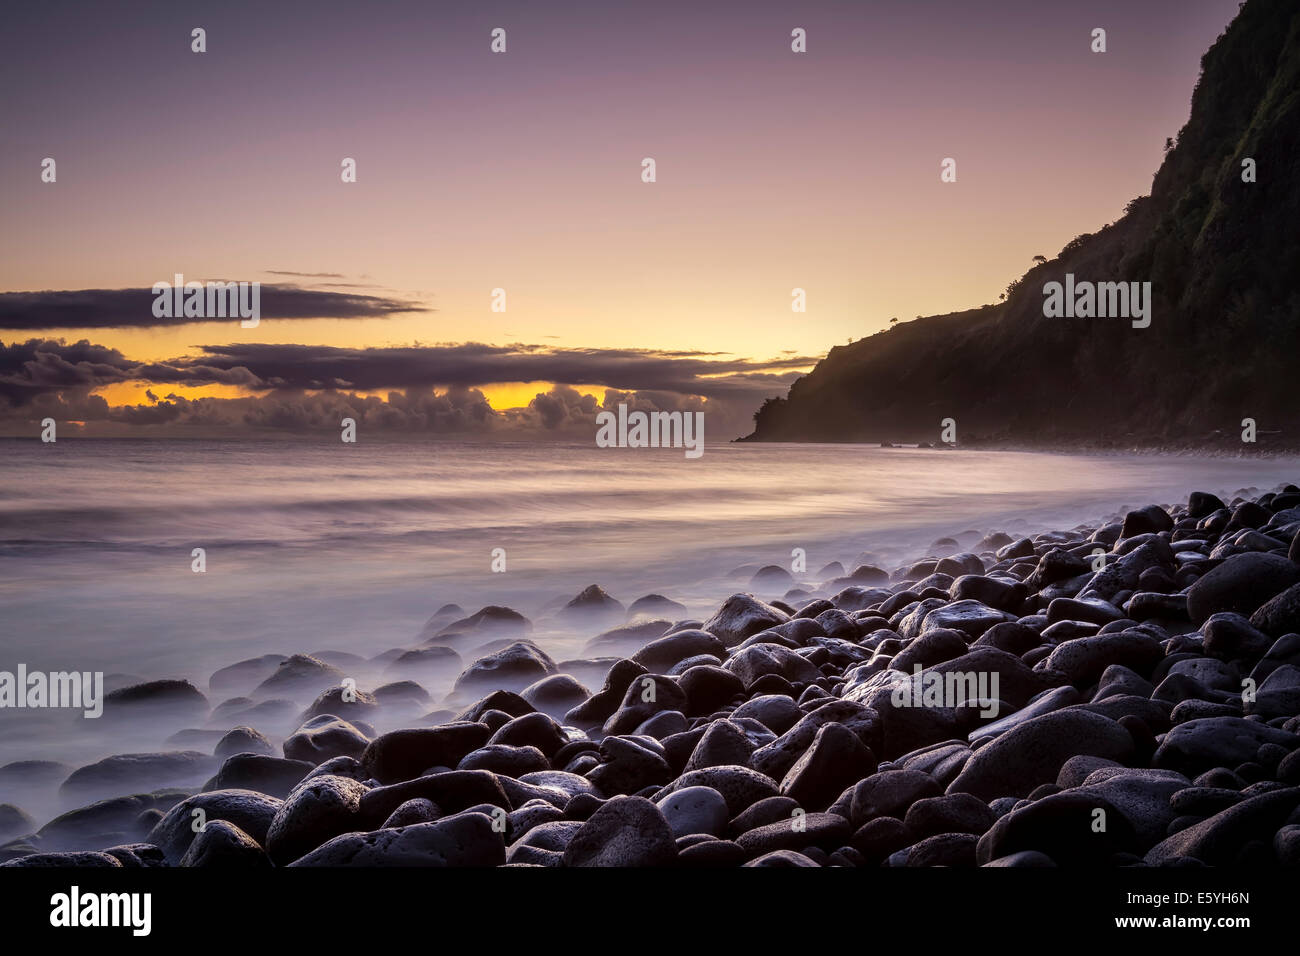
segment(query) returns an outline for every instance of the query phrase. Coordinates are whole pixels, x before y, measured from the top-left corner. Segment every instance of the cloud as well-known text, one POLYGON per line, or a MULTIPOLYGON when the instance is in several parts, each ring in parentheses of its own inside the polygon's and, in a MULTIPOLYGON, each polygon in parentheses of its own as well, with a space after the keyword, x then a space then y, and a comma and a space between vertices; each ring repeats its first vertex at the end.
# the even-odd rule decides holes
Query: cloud
POLYGON ((266 274, 305 278, 328 278, 339 279, 346 278, 344 274, 327 272, 323 273, 311 273, 281 270, 266 270, 266 274))
POLYGON ((479 387, 510 382, 548 382, 567 385, 600 385, 626 390, 682 393, 714 398, 747 398, 776 392, 788 386, 801 370, 818 361, 815 357, 786 356, 766 363, 742 358, 723 358, 716 353, 623 349, 569 348, 522 344, 496 346, 474 343, 403 347, 351 348, 286 344, 241 343, 221 346, 199 346, 202 356, 168 363, 179 371, 188 368, 222 371, 244 370, 259 380, 282 388, 325 389, 340 381, 360 391, 435 386, 479 387))
POLYGON ((245 368, 215 367, 189 362, 179 366, 155 363, 143 363, 128 359, 119 350, 92 343, 85 339, 69 344, 64 341, 33 338, 25 342, 8 344, 0 342, 0 396, 14 406, 22 405, 43 394, 81 389, 87 392, 109 385, 130 381, 193 385, 226 384, 255 389, 263 384, 245 368))
MULTIPOLYGON (((154 294, 151 288, 13 292, 0 293, 0 329, 29 331, 61 329, 142 328, 237 320, 187 317, 158 318, 153 315, 154 294)), ((262 320, 307 319, 351 319, 384 318, 398 313, 431 311, 417 302, 388 297, 300 288, 293 284, 264 285, 260 289, 260 313, 262 320)))
POLYGON ((133 379, 137 364, 127 359, 120 351, 83 340, 69 345, 59 341, 32 339, 24 343, 0 344, 0 395, 15 405, 47 393, 81 389, 88 390, 133 379))
POLYGON ((752 414, 763 398, 783 393, 811 359, 794 357, 765 362, 710 353, 627 349, 561 349, 537 345, 490 346, 477 343, 354 349, 289 344, 203 346, 199 355, 160 362, 134 362, 118 350, 88 342, 34 338, 0 347, 0 424, 10 433, 27 434, 43 417, 87 422, 84 434, 242 435, 267 432, 305 433, 339 429, 341 418, 350 417, 371 434, 585 440, 594 434, 596 413, 622 403, 646 411, 703 411, 714 441, 735 437, 750 431, 752 414), (481 387, 525 381, 551 382, 522 407, 494 410, 481 387), (256 394, 230 398, 185 398, 158 386, 211 384, 236 385, 256 394), (123 382, 148 384, 145 404, 110 407, 94 390, 123 382), (606 386, 601 400, 575 386, 606 386))
POLYGON ((710 440, 725 441, 751 431, 753 403, 664 393, 606 390, 602 400, 568 386, 558 385, 537 393, 527 406, 502 410, 493 409, 484 393, 475 388, 415 389, 389 393, 382 398, 339 391, 317 392, 286 390, 236 398, 165 396, 152 395, 149 404, 110 407, 102 397, 81 390, 37 395, 21 407, 0 408, 0 426, 6 434, 36 435, 42 418, 86 422, 82 435, 139 435, 201 437, 245 437, 268 434, 303 437, 338 432, 343 418, 354 418, 362 435, 396 438, 429 438, 591 441, 596 431, 596 415, 621 403, 642 411, 703 411, 710 440))

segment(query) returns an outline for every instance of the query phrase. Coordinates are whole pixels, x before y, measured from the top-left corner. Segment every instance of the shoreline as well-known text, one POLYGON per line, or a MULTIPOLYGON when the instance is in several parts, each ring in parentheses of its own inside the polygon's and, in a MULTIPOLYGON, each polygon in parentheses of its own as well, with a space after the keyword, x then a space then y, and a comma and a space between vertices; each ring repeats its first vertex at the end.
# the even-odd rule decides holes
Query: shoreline
MULTIPOLYGON (((975 542, 941 537, 926 557, 898 568, 859 566, 803 592, 762 599, 796 577, 767 565, 705 620, 682 620, 672 599, 648 595, 627 608, 593 585, 557 612, 596 632, 580 659, 556 661, 529 639, 532 623, 508 608, 445 608, 427 622, 411 666, 431 675, 463 662, 451 698, 435 704, 419 679, 348 686, 345 660, 271 655, 214 672, 206 693, 186 681, 154 681, 110 693, 103 728, 125 736, 169 720, 190 747, 70 769, 43 768, 68 810, 30 833, 0 832, 0 861, 12 867, 61 863, 216 865, 918 865, 1147 865, 1239 862, 1221 835, 1248 817, 1252 858, 1294 862, 1300 828, 1286 822, 1300 798, 1300 490, 1291 485, 1231 504, 1201 493, 1168 512, 1153 504, 1110 524, 1016 538, 996 531, 975 542), (1087 806, 1113 817, 1112 838, 1085 845, 1071 829, 1087 806), (911 676, 939 678, 940 696, 901 701, 911 676), (180 826, 196 808, 221 825, 197 837, 180 826), (942 698, 968 674, 983 694, 942 698), (343 808, 322 824, 311 809, 322 801, 343 808), (1244 700, 1238 685, 1250 677, 1256 698, 1244 700)), ((15 787, 12 766, 0 769, 2 799, 15 787)))
POLYGON ((803 440, 755 438, 751 435, 730 440, 729 444, 759 445, 847 445, 877 448, 946 451, 997 451, 1087 456, 1158 455, 1181 457, 1230 458, 1237 459, 1258 458, 1271 459, 1300 457, 1300 442, 1265 442, 1247 443, 1227 441, 1213 443, 1136 441, 1132 443, 1115 442, 1043 442, 1000 440, 964 440, 948 446, 940 442, 840 440, 823 439, 803 440))

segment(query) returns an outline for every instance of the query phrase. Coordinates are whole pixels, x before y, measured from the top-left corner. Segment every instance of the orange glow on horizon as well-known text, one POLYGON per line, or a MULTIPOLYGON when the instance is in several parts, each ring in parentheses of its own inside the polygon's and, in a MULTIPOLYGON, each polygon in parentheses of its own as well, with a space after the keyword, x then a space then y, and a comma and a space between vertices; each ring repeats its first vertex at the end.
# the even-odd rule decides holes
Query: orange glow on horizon
MULTIPOLYGON (((151 390, 160 402, 173 394, 186 399, 211 398, 229 399, 265 395, 267 390, 250 390, 237 386, 217 384, 199 386, 155 384, 142 381, 133 381, 114 384, 97 389, 94 394, 101 396, 112 407, 153 404, 145 394, 151 390)), ((537 394, 550 391, 555 385, 549 382, 492 384, 480 387, 492 408, 499 411, 515 408, 527 407, 537 394)), ((573 386, 582 394, 595 397, 598 402, 604 399, 605 386, 595 385, 573 386)), ((348 394, 385 399, 394 389, 378 390, 346 390, 348 394)), ((438 387, 439 392, 446 390, 438 387)))

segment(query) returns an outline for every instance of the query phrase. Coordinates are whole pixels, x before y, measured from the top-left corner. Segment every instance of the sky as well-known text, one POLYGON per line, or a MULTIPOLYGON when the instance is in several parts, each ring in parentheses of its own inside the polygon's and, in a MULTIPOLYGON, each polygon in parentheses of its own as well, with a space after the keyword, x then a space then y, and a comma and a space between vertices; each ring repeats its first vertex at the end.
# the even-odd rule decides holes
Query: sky
POLYGON ((66 3, 56 0, 7 9, 0 63, 0 434, 35 436, 46 414, 84 435, 199 435, 335 428, 344 409, 375 429, 404 433, 534 439, 589 431, 596 409, 616 403, 709 411, 718 438, 746 433, 754 410, 836 346, 913 318, 989 304, 1040 255, 1118 218, 1129 199, 1147 193, 1165 143, 1185 123, 1201 56, 1237 12, 1238 0, 902 0, 715 3, 554 2, 66 3), (159 322, 150 288, 180 273, 187 279, 261 282, 263 315, 255 329, 228 319, 159 322), (1093 29, 1106 29, 1106 53, 1091 52, 1093 29), (943 159, 956 160, 956 182, 941 182, 943 159), (791 51, 793 29, 806 30, 806 52, 791 51), (356 160, 356 182, 342 182, 343 159, 356 160), (505 29, 505 53, 491 51, 493 29, 505 29), (791 311, 794 288, 805 290, 806 312, 791 311), (192 51, 193 28, 205 30, 206 52, 192 51), (493 289, 505 289, 505 312, 492 312, 493 289), (43 159, 55 159, 56 181, 42 181, 43 159), (642 181, 643 159, 655 160, 655 182, 642 181))

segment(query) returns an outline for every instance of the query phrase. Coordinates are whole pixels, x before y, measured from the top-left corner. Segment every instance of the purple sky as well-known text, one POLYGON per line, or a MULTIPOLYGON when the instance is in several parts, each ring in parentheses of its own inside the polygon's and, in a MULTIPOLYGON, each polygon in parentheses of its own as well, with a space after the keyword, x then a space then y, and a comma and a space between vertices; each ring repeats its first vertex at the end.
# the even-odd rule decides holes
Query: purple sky
MULTIPOLYGON (((756 363, 733 413, 741 424, 765 394, 779 394, 793 373, 779 363, 808 358, 902 319, 989 303, 1040 254, 1053 256, 1071 237, 1117 219, 1129 198, 1147 192, 1165 141, 1184 124, 1201 56, 1237 11, 1237 0, 878 1, 866 3, 412 3, 33 4, 8 9, 0 47, 4 123, 0 151, 0 293, 143 288, 170 278, 262 280, 410 304, 412 311, 357 315, 347 305, 249 330, 218 322, 158 328, 109 317, 80 329, 21 318, 0 329, 0 342, 85 338, 135 363, 196 362, 203 346, 302 345, 333 349, 392 349, 432 343, 539 344, 563 350, 717 353, 756 363), (507 29, 507 53, 489 52, 490 29, 507 29), (807 29, 808 53, 790 52, 791 28, 807 29), (957 159, 958 182, 939 182, 942 158, 957 159), (792 288, 807 290, 808 313, 790 313, 792 288), (57 159, 58 183, 40 182, 40 161, 57 159), (207 53, 190 52, 190 30, 207 29, 207 53), (1107 29, 1107 53, 1089 51, 1092 28, 1107 29), (340 182, 342 158, 357 159, 358 182, 340 182), (507 289, 507 312, 489 311, 491 289, 507 289), (657 160, 657 183, 640 182, 642 158, 657 160)), ((116 405, 153 404, 145 392, 232 399, 258 394, 227 382, 182 385, 133 374, 77 384, 116 405)), ((523 404, 552 382, 531 379, 507 360, 479 386, 496 409, 523 404)), ((631 385, 599 357, 578 391, 599 396, 605 388, 690 388, 689 376, 631 385)), ((27 374, 11 355, 2 376, 27 374)))

